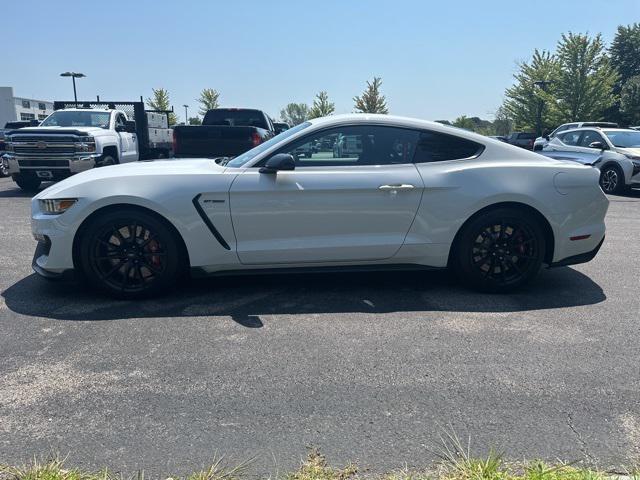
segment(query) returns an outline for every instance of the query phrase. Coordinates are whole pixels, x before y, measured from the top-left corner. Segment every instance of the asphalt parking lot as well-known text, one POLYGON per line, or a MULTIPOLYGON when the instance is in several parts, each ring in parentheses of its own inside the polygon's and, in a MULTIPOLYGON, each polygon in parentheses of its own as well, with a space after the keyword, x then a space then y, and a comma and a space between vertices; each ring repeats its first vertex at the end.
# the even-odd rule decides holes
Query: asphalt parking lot
POLYGON ((611 198, 607 239, 599 255, 590 264, 544 271, 530 288, 509 296, 482 295, 461 289, 444 273, 395 273, 218 278, 180 286, 167 298, 140 302, 122 302, 100 297, 71 284, 50 284, 35 277, 30 266, 34 245, 29 226, 29 199, 8 179, 0 179, 0 236, 2 252, 0 316, 0 462, 18 463, 53 450, 69 456, 69 463, 89 467, 107 466, 127 473, 143 467, 148 474, 182 473, 205 464, 218 452, 233 461, 255 456, 254 471, 272 473, 296 466, 308 446, 317 446, 335 463, 354 460, 375 471, 429 465, 442 428, 450 426, 462 437, 470 435, 478 453, 495 446, 509 457, 584 460, 604 468, 628 465, 640 458, 640 192, 611 198))

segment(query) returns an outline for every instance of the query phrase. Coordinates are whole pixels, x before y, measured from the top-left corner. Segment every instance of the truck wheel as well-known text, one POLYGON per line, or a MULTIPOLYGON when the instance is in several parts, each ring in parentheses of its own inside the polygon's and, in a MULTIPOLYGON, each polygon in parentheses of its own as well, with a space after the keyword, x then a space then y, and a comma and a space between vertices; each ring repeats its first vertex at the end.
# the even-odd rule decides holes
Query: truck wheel
POLYGON ((32 175, 16 174, 12 178, 21 189, 27 192, 33 192, 37 190, 41 184, 41 180, 36 177, 32 175))
POLYGON ((102 167, 104 166, 115 165, 117 162, 114 157, 108 154, 104 154, 96 163, 96 167, 102 167))

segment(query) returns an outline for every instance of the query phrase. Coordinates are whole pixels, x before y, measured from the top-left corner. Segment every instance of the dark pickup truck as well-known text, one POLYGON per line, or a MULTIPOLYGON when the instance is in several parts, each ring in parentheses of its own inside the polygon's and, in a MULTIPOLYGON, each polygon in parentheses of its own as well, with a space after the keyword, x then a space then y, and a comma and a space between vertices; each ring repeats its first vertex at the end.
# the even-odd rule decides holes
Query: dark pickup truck
POLYGON ((226 108, 208 110, 203 119, 202 125, 196 126, 179 125, 173 128, 173 148, 175 157, 233 157, 241 154, 267 140, 275 135, 275 130, 271 119, 262 111, 254 109, 226 108))

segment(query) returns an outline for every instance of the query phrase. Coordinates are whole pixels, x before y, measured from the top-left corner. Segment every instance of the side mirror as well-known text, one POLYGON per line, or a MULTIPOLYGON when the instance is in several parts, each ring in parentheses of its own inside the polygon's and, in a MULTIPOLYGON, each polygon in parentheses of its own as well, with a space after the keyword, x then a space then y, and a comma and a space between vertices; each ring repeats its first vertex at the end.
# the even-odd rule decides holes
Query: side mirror
POLYGON ((589 144, 589 148, 599 149, 600 150, 605 150, 609 148, 602 142, 600 141, 596 141, 589 144))
POLYGON ((281 153, 273 156, 266 162, 265 166, 261 167, 259 171, 260 173, 269 174, 274 174, 281 170, 286 170, 290 171, 295 169, 295 162, 293 156, 285 153, 281 153))
POLYGON ((132 120, 127 120, 125 123, 125 131, 128 133, 136 133, 136 122, 132 120))
POLYGON ((547 133, 545 136, 544 134, 544 138, 548 141, 550 140, 550 137, 547 133))

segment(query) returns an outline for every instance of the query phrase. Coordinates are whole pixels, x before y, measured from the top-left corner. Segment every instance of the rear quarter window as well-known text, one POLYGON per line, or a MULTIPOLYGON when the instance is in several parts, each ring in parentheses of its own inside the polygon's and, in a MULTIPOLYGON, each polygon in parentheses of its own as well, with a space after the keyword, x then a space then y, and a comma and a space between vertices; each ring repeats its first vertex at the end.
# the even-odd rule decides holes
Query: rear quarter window
POLYGON ((416 146, 416 150, 414 156, 414 163, 426 163, 469 158, 479 155, 484 149, 483 145, 457 136, 436 132, 421 132, 416 146))

